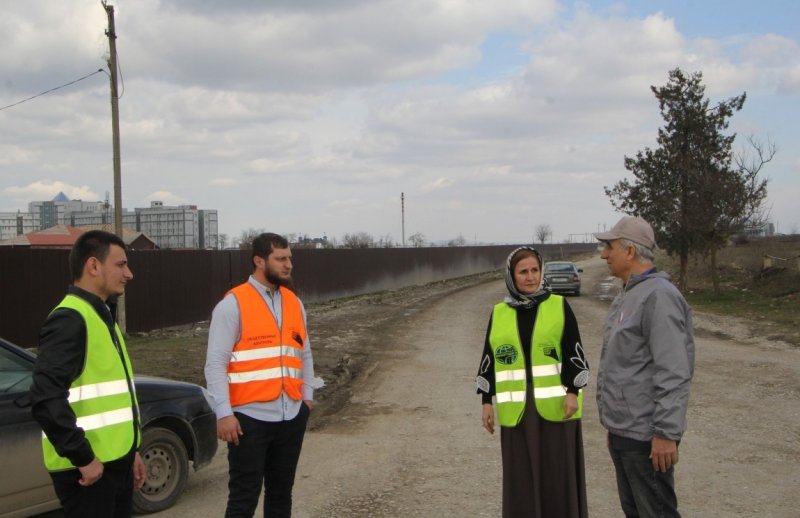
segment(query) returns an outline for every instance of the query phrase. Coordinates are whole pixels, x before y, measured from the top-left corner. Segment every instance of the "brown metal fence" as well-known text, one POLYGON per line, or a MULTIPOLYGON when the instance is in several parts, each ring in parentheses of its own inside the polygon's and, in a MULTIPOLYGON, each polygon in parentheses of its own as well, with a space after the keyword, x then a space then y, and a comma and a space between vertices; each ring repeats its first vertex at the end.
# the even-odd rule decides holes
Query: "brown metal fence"
MULTIPOLYGON (((499 269, 514 245, 462 247, 365 249, 293 249, 295 289, 305 303, 323 302, 331 299, 447 279, 499 269)), ((138 332, 208 320, 214 306, 228 289, 245 280, 251 271, 249 252, 236 250, 215 251, 201 250, 130 250, 128 255, 134 278, 126 290, 126 320, 128 332, 138 332)), ((0 247, 0 336, 27 347, 35 346, 39 328, 49 312, 61 299, 70 280, 67 266, 68 250, 55 250, 0 247)), ((546 260, 566 257, 595 250, 595 244, 571 244, 567 245, 539 245, 546 260)))

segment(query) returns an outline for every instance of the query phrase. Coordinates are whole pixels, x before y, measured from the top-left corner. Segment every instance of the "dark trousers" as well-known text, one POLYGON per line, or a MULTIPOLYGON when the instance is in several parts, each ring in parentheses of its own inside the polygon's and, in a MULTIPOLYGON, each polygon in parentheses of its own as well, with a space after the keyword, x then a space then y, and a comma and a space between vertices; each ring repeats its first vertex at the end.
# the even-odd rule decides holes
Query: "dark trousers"
POLYGON ((649 457, 650 451, 627 450, 608 447, 615 467, 618 490, 621 506, 626 518, 681 518, 677 508, 677 499, 674 487, 674 468, 670 468, 667 472, 660 472, 655 470, 649 457))
POLYGON ((132 514, 133 476, 132 466, 128 469, 105 469, 101 478, 91 486, 81 486, 78 482, 81 477, 80 472, 76 469, 50 473, 56 493, 63 507, 64 516, 68 518, 129 518, 132 514))
POLYGON ((252 517, 256 509, 263 483, 265 496, 264 505, 264 517, 291 517, 292 491, 298 461, 309 415, 309 410, 306 404, 302 404, 299 414, 292 420, 279 422, 270 422, 260 421, 239 413, 235 414, 240 424, 243 434, 239 438, 239 446, 228 443, 229 479, 229 494, 225 518, 252 517))

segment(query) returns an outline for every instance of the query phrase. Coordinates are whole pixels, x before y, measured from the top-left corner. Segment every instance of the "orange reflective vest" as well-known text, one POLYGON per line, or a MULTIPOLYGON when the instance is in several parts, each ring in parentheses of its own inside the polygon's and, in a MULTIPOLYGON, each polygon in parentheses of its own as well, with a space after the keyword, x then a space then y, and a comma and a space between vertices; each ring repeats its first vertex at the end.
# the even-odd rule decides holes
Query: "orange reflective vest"
POLYGON ((284 287, 280 287, 282 306, 282 323, 280 327, 260 293, 248 281, 230 290, 236 298, 240 314, 240 339, 234 346, 228 369, 230 402, 232 406, 240 406, 248 403, 274 401, 284 391, 291 399, 302 400, 303 375, 302 354, 306 337, 306 331, 300 302, 294 293, 284 287))

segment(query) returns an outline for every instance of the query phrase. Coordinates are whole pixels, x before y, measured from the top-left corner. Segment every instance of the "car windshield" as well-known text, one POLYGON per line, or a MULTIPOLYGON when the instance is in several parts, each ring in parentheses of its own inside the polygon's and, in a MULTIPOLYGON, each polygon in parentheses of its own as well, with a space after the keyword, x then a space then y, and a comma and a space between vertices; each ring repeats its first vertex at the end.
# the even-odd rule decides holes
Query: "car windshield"
POLYGON ((574 266, 570 264, 566 264, 562 263, 563 264, 545 264, 545 273, 562 272, 574 272, 574 266))

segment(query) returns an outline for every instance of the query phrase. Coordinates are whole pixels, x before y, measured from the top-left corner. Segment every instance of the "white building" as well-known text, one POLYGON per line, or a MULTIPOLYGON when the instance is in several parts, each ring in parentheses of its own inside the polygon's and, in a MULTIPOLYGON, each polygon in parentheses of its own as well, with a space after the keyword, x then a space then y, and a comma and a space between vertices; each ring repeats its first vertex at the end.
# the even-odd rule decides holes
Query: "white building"
POLYGON ((210 249, 218 249, 218 214, 216 210, 199 210, 198 214, 199 230, 200 244, 199 248, 210 249))
MULTIPOLYGON (((198 210, 196 205, 165 206, 162 201, 152 201, 149 208, 137 208, 132 211, 122 209, 122 226, 132 231, 142 232, 148 236, 162 249, 216 249, 218 245, 218 212, 214 210, 198 210)), ((9 212, 0 213, 0 240, 11 239, 29 232, 47 229, 59 225, 70 225, 76 227, 103 225, 115 225, 114 209, 106 202, 86 202, 79 200, 69 200, 64 193, 59 193, 52 201, 38 201, 29 203, 29 213, 9 212)))
POLYGON ((74 212, 90 212, 100 214, 105 213, 108 209, 106 203, 100 201, 92 202, 85 202, 81 200, 70 200, 62 191, 52 201, 40 201, 30 202, 28 206, 28 212, 39 218, 40 228, 36 230, 41 230, 58 225, 71 225, 70 214, 74 212))
MULTIPOLYGON (((113 208, 105 212, 83 211, 69 213, 69 224, 76 227, 80 227, 102 225, 109 225, 114 229, 115 221, 115 214, 113 208)), ((137 230, 137 213, 123 209, 122 214, 122 226, 131 230, 137 230)))
POLYGON ((146 234, 154 240, 160 248, 217 248, 218 236, 217 210, 198 210, 195 205, 166 206, 161 201, 152 201, 150 208, 136 208, 137 222, 137 230, 146 234))
POLYGON ((18 211, 16 212, 0 212, 0 241, 14 238, 35 231, 41 230, 40 222, 38 216, 33 214, 18 211))

